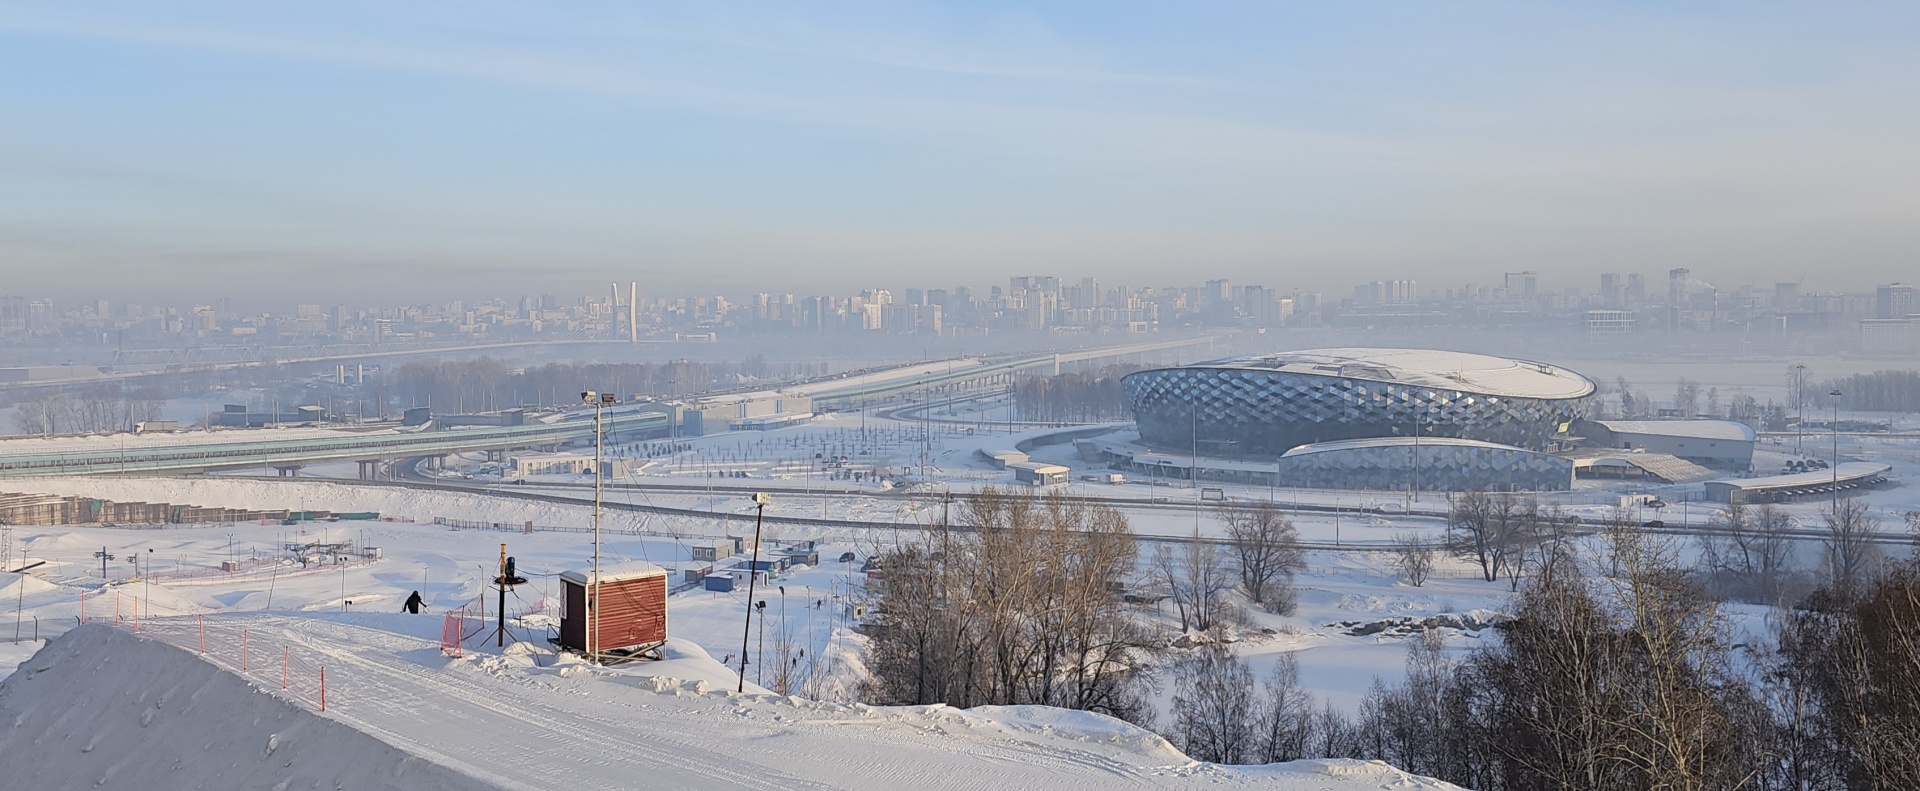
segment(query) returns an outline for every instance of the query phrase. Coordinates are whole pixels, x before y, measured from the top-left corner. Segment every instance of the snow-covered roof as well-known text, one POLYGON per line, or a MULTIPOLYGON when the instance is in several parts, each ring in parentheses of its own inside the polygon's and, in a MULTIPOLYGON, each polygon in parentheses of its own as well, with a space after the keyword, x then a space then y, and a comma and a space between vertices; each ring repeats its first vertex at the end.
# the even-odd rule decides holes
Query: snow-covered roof
POLYGON ((1435 350, 1375 348, 1334 348, 1280 352, 1275 354, 1240 357, 1195 363, 1187 367, 1250 369, 1366 380, 1428 388, 1522 398, 1563 399, 1583 397, 1595 392, 1594 382, 1575 372, 1543 363, 1469 353, 1435 350))
MULTIPOLYGON (((668 573, 664 568, 645 561, 627 561, 618 563, 608 563, 604 562, 600 564, 600 584, 607 584, 653 576, 663 576, 668 573)), ((592 585, 593 570, 590 566, 564 572, 560 575, 563 580, 581 585, 592 585)))
POLYGON ((1380 437, 1329 441, 1298 446, 1282 454, 1282 458, 1293 457, 1315 453, 1339 451, 1375 447, 1402 447, 1413 448, 1416 444, 1420 447, 1464 447, 1527 453, 1534 453, 1518 447, 1470 439, 1438 437, 1380 437))
POLYGON ((1715 480, 1707 483, 1749 490, 1806 486, 1817 486, 1835 482, 1846 483, 1883 474, 1892 470, 1890 465, 1871 462, 1843 462, 1833 469, 1748 478, 1734 478, 1715 480))
POLYGON ((1724 420, 1647 420, 1641 421, 1619 420, 1597 420, 1593 422, 1617 434, 1635 434, 1713 440, 1742 441, 1753 441, 1757 438, 1754 429, 1744 423, 1724 420))

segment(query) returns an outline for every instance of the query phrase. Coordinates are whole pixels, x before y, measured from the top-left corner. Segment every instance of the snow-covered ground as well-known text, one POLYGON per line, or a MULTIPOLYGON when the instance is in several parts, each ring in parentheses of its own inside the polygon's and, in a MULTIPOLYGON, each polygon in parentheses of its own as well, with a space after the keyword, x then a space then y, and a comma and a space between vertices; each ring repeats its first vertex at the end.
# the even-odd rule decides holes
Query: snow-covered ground
MULTIPOLYGON (((73 478, 8 480, 0 489, 256 509, 379 511, 384 521, 278 525, 244 524, 155 528, 11 527, 13 565, 46 560, 32 575, 0 578, 0 608, 13 603, 15 627, 0 614, 0 641, 56 636, 77 626, 82 591, 99 604, 113 597, 145 618, 195 614, 249 621, 363 672, 376 686, 340 688, 339 720, 496 787, 525 787, 545 759, 439 722, 420 722, 417 705, 353 706, 356 697, 409 700, 389 686, 454 702, 459 717, 499 718, 493 697, 535 713, 540 742, 631 731, 689 756, 678 778, 697 788, 711 776, 709 745, 740 739, 755 784, 788 787, 798 777, 827 777, 829 787, 878 787, 910 777, 850 756, 861 746, 900 747, 907 770, 987 787, 1253 784, 1277 771, 1283 787, 1420 787, 1383 768, 1328 764, 1282 770, 1232 770, 1188 764, 1148 734, 1086 716, 1034 711, 877 710, 856 706, 862 638, 851 629, 846 605, 863 593, 858 566, 837 561, 843 551, 864 558, 912 535, 910 531, 768 524, 770 538, 820 541, 821 565, 793 569, 756 593, 770 616, 749 637, 749 686, 761 681, 760 628, 770 653, 784 640, 805 651, 807 671, 794 689, 804 700, 719 694, 736 679, 746 592, 682 591, 669 599, 674 659, 605 671, 557 663, 542 649, 481 649, 464 660, 446 660, 435 650, 440 618, 396 615, 407 593, 419 590, 435 613, 493 594, 484 585, 504 541, 530 582, 509 594, 509 610, 541 612, 514 625, 514 639, 539 647, 549 637, 559 572, 586 565, 590 539, 580 532, 486 532, 434 526, 433 519, 579 529, 593 521, 584 478, 550 476, 496 490, 375 487, 341 481, 206 476, 189 478, 73 478), (284 545, 318 539, 381 548, 381 560, 337 567, 271 561, 244 575, 184 578, 228 560, 281 559, 284 545), (985 775, 943 764, 968 750, 992 757, 985 775), (688 722, 687 731, 654 735, 652 721, 688 722), (128 556, 144 558, 150 581, 135 582, 128 556), (576 503, 527 500, 509 493, 562 494, 576 503), (103 580, 96 551, 115 554, 103 580), (645 676, 671 676, 700 685, 645 681, 645 676), (1312 773, 1358 771, 1348 781, 1312 773)), ((694 514, 666 515, 610 510, 603 519, 606 561, 645 560, 671 568, 677 582, 698 539, 750 532, 753 504, 737 487, 773 491, 768 513, 930 526, 939 524, 941 492, 1012 483, 975 451, 1009 445, 1009 433, 932 425, 853 414, 777 432, 729 434, 686 440, 678 451, 656 454, 607 502, 684 509, 694 514), (843 449, 866 469, 925 465, 930 472, 906 490, 841 477, 813 456, 843 449)), ((1304 510, 1294 516, 1305 541, 1342 547, 1311 552, 1295 616, 1252 614, 1236 645, 1261 677, 1284 652, 1297 658, 1303 684, 1338 708, 1353 711, 1376 675, 1392 681, 1402 673, 1406 641, 1389 630, 1356 636, 1347 624, 1501 609, 1509 598, 1508 582, 1485 583, 1451 560, 1421 589, 1401 583, 1376 548, 1401 533, 1438 537, 1442 520, 1403 511, 1441 511, 1445 498, 1376 492, 1317 492, 1226 486, 1226 498, 1354 508, 1346 514, 1304 510)), ((1193 488, 1074 481, 1071 494, 1114 497, 1142 536, 1218 535, 1220 526, 1193 488)), ((1862 495, 1889 532, 1902 531, 1904 514, 1920 510, 1920 489, 1900 484, 1920 471, 1920 441, 1842 436, 1841 455, 1892 464, 1895 485, 1862 495)), ((1639 517, 1705 525, 1722 507, 1692 500, 1689 487, 1647 487, 1674 506, 1639 517)), ((1603 517, 1629 488, 1587 486, 1546 499, 1578 516, 1603 517)), ((665 754, 625 758, 548 751, 555 763, 609 767, 576 776, 592 783, 665 754)), ((0 676, 26 660, 38 642, 0 642, 0 676)), ((1801 524, 1816 525, 1826 502, 1817 498, 1784 507, 1801 524)), ((1174 637, 1173 615, 1147 604, 1137 616, 1174 637)), ((1453 629, 1449 646, 1465 652, 1486 633, 1453 629)), ((1069 444, 1038 449, 1037 459, 1074 462, 1069 444)), ((1761 455, 1775 465, 1785 451, 1768 445, 1761 455)), ((1732 614, 1759 624, 1764 612, 1732 614)))
POLYGON ((1381 763, 1315 760, 1259 767, 1225 767, 1191 761, 1153 734, 1104 717, 1049 708, 868 707, 716 688, 726 672, 696 647, 676 643, 668 660, 638 669, 603 669, 520 651, 504 657, 443 658, 418 626, 424 619, 385 615, 307 617, 253 613, 222 617, 223 625, 290 642, 328 662, 331 703, 323 716, 248 690, 244 683, 185 651, 100 625, 77 631, 34 658, 0 690, 0 707, 13 723, 0 734, 0 776, 30 788, 287 788, 528 789, 643 786, 683 789, 1105 789, 1122 788, 1439 789, 1453 786, 1412 777, 1381 763))

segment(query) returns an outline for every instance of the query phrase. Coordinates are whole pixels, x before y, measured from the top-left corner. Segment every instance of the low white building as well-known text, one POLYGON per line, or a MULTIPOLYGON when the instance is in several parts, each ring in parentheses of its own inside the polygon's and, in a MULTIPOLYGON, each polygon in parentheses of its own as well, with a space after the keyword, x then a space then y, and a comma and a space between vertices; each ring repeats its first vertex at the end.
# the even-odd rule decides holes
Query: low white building
POLYGON ((1745 472, 1751 468, 1756 436, 1755 429, 1741 422, 1724 420, 1593 420, 1582 422, 1577 429, 1590 444, 1600 447, 1670 455, 1710 468, 1745 472))

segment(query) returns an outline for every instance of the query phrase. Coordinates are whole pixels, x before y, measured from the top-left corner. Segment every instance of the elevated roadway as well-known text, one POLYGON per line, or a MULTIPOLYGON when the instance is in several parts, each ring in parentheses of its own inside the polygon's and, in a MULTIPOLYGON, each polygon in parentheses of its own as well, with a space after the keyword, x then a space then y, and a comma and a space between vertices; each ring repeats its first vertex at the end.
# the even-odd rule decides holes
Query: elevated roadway
MULTIPOLYGON (((562 444, 592 437, 595 428, 592 413, 583 411, 560 421, 500 427, 474 427, 440 431, 356 433, 341 432, 338 436, 252 439, 234 442, 199 442, 154 446, 0 455, 0 478, 55 475, 184 473, 222 469, 265 468, 289 468, 318 462, 352 460, 367 462, 417 456, 438 456, 468 451, 499 450, 562 444)), ((605 415, 606 434, 667 430, 669 424, 665 414, 624 412, 605 415)))
POLYGON ((992 361, 969 361, 946 370, 937 369, 937 364, 928 364, 935 369, 913 375, 884 377, 863 377, 842 386, 828 381, 793 389, 810 394, 817 409, 827 410, 853 407, 887 399, 909 392, 1032 371, 1059 374, 1064 366, 1080 363, 1140 356, 1190 348, 1212 349, 1213 338, 1201 337, 1064 352, 1026 355, 992 361))

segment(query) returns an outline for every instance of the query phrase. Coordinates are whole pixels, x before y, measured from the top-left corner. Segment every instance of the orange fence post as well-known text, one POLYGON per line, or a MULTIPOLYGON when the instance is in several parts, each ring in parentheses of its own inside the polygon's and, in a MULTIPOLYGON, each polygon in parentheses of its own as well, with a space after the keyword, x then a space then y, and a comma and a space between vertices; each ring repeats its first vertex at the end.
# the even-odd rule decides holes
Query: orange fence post
POLYGON ((206 654, 204 619, 204 615, 196 615, 198 625, 199 637, 199 650, 201 654, 206 654))
POLYGON ((248 670, 248 631, 242 630, 242 666, 243 676, 248 670))
POLYGON ((323 666, 319 668, 320 688, 320 711, 325 713, 327 704, 326 701, 326 685, 325 668, 323 666))

